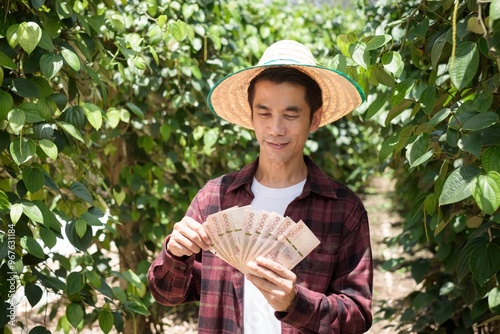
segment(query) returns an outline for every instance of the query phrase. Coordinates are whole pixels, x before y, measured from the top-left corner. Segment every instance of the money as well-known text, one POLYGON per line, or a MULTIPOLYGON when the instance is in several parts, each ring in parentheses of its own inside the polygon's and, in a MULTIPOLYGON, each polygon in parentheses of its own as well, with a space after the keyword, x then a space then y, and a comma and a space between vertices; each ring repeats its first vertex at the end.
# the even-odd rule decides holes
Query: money
POLYGON ((315 248, 321 243, 302 220, 297 223, 288 217, 284 217, 276 213, 263 210, 254 210, 249 206, 240 207, 236 206, 208 216, 202 226, 212 241, 210 251, 229 264, 245 274, 250 272, 246 264, 250 261, 254 261, 259 255, 277 262, 291 270, 315 248))

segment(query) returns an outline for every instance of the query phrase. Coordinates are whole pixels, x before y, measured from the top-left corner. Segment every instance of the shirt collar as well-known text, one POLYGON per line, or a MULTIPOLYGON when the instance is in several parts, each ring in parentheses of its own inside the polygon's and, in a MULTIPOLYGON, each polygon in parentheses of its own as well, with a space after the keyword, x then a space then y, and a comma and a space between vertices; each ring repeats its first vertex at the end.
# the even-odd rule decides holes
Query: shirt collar
MULTIPOLYGON (((332 185, 330 178, 323 172, 321 170, 309 156, 304 156, 304 160, 307 166, 308 172, 307 180, 302 193, 298 198, 303 198, 308 196, 312 192, 324 197, 337 198, 334 187, 332 185)), ((241 187, 243 187, 253 198, 253 195, 250 189, 254 178, 258 163, 258 158, 240 170, 233 182, 228 188, 227 192, 231 192, 241 187)))

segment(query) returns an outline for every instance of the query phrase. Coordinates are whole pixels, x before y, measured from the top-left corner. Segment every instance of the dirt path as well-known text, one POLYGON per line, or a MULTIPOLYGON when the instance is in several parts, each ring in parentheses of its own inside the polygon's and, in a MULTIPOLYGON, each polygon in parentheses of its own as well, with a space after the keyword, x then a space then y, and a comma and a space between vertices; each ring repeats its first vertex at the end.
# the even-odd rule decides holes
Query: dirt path
POLYGON ((370 223, 370 229, 374 262, 374 289, 373 312, 375 321, 372 327, 367 333, 372 334, 390 334, 395 332, 392 327, 398 324, 394 321, 380 320, 384 316, 377 313, 384 304, 392 306, 396 300, 405 296, 411 292, 415 282, 407 274, 387 272, 382 269, 382 264, 387 260, 398 255, 402 250, 387 245, 386 239, 396 236, 402 229, 398 226, 402 219, 395 210, 390 196, 394 189, 394 185, 388 177, 376 177, 371 182, 371 187, 372 193, 363 196, 363 201, 368 212, 370 223))

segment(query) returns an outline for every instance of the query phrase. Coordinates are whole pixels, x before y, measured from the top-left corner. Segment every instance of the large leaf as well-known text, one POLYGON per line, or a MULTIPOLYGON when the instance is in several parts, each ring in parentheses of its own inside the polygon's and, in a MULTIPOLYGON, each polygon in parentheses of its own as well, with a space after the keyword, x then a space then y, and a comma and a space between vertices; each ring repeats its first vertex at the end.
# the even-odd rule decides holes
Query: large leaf
POLYGON ((23 49, 29 54, 31 54, 38 44, 42 36, 42 31, 40 27, 37 23, 33 22, 23 22, 18 26, 17 34, 18 42, 23 49))
POLYGON ((498 114, 493 112, 482 112, 470 118, 463 124, 462 129, 465 130, 469 130, 474 131, 483 129, 491 126, 497 123, 499 119, 498 114))
POLYGON ((67 286, 68 294, 72 295, 77 293, 81 291, 85 284, 84 277, 82 273, 77 272, 73 272, 68 275, 67 280, 67 286))
POLYGON ((430 138, 428 133, 421 133, 414 141, 407 145, 406 157, 409 163, 410 163, 410 167, 415 167, 420 165, 424 163, 430 159, 434 153, 431 149, 429 152, 430 138))
POLYGON ((0 90, 0 121, 2 121, 7 115, 12 108, 14 104, 12 96, 8 93, 2 90, 0 90))
POLYGON ((63 57, 60 55, 52 53, 46 53, 41 56, 40 61, 40 67, 45 77, 50 80, 51 79, 59 72, 63 65, 64 64, 63 57))
POLYGON ((93 200, 92 196, 90 192, 86 186, 79 182, 75 182, 73 183, 72 183, 69 189, 72 193, 73 193, 78 197, 91 204, 93 204, 93 200))
POLYGON ((67 319, 72 326, 76 328, 82 321, 84 316, 84 311, 81 305, 74 303, 72 303, 67 306, 66 311, 66 315, 67 319))
POLYGON ((57 123, 63 130, 69 134, 74 138, 78 140, 83 143, 85 143, 83 138, 78 130, 71 124, 65 122, 59 121, 61 122, 57 122, 57 123))
POLYGON ((458 45, 455 54, 455 58, 451 57, 448 65, 449 67, 450 78, 455 87, 460 90, 466 87, 472 80, 475 76, 479 65, 479 52, 476 44, 467 40, 458 45))
POLYGON ((26 167, 23 171, 23 180, 25 185, 29 192, 33 193, 39 190, 44 186, 45 180, 45 175, 43 171, 40 167, 26 167))
POLYGON ((474 178, 471 189, 473 197, 476 202, 481 209, 481 210, 490 215, 495 213, 500 206, 500 174, 495 171, 490 171, 485 175, 479 175, 474 178))
POLYGON ((19 134, 23 128, 26 122, 26 116, 23 110, 21 109, 16 109, 18 108, 11 110, 8 114, 8 119, 9 125, 12 130, 15 134, 19 134))
POLYGON ((457 261, 457 278, 459 283, 462 283, 465 279, 471 272, 470 262, 471 254, 488 242, 485 238, 476 237, 478 238, 473 238, 469 240, 461 250, 458 256, 457 261))
POLYGON ((36 257, 43 259, 45 258, 45 254, 41 246, 40 245, 33 237, 29 236, 24 236, 21 240, 21 246, 27 250, 29 254, 33 255, 36 257))
POLYGON ((97 130, 101 129, 102 123, 102 116, 103 112, 99 107, 94 104, 90 103, 84 103, 82 107, 89 123, 97 130))
POLYGON ((102 331, 106 334, 110 332, 114 324, 114 318, 112 313, 108 310, 103 310, 99 312, 98 317, 99 326, 102 331))
POLYGON ((439 198, 439 205, 444 205, 453 203, 458 202, 462 200, 467 198, 472 195, 471 186, 472 181, 475 176, 479 175, 481 171, 478 167, 470 165, 471 166, 463 166, 456 169, 452 172, 446 180, 443 186, 442 192, 439 198))
POLYGON ((25 294, 31 306, 33 307, 40 301, 42 296, 43 296, 43 290, 37 285, 33 283, 32 283, 25 285, 25 294))
POLYGON ((41 148, 48 157, 56 161, 58 153, 58 149, 56 145, 51 141, 47 139, 43 139, 41 140, 40 140, 39 144, 41 148))
POLYGON ((80 71, 81 63, 80 65, 80 60, 75 52, 67 48, 62 48, 61 53, 63 57, 66 62, 72 69, 76 71, 80 71))
POLYGON ((36 152, 36 146, 34 142, 30 140, 18 138, 18 139, 11 142, 10 147, 10 152, 14 161, 18 166, 26 162, 32 158, 36 152))
POLYGON ((10 202, 7 196, 4 192, 0 190, 0 211, 7 209, 10 207, 10 202))
POLYGON ((490 147, 483 151, 482 159, 482 163, 484 170, 488 172, 491 171, 500 171, 500 146, 492 146, 494 147, 490 147))
POLYGON ((470 262, 471 271, 476 281, 482 286, 488 282, 500 269, 500 246, 494 243, 485 243, 476 249, 471 253, 470 262))

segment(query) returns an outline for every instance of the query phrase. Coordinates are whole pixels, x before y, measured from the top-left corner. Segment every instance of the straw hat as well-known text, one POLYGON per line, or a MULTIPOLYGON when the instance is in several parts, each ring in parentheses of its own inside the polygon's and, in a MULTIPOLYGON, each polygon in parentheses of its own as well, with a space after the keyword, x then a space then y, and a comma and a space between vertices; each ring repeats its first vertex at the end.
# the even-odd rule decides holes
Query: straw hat
POLYGON ((326 67, 318 66, 310 50, 302 44, 291 40, 282 40, 273 44, 266 49, 262 57, 256 66, 250 67, 228 75, 214 85, 208 95, 207 101, 210 109, 213 113, 230 122, 252 130, 253 124, 251 118, 251 111, 248 101, 248 95, 247 91, 250 81, 265 68, 277 66, 288 66, 296 68, 308 75, 317 82, 322 91, 323 105, 323 114, 320 126, 328 124, 342 117, 351 112, 363 102, 365 98, 361 88, 346 74, 326 67))

